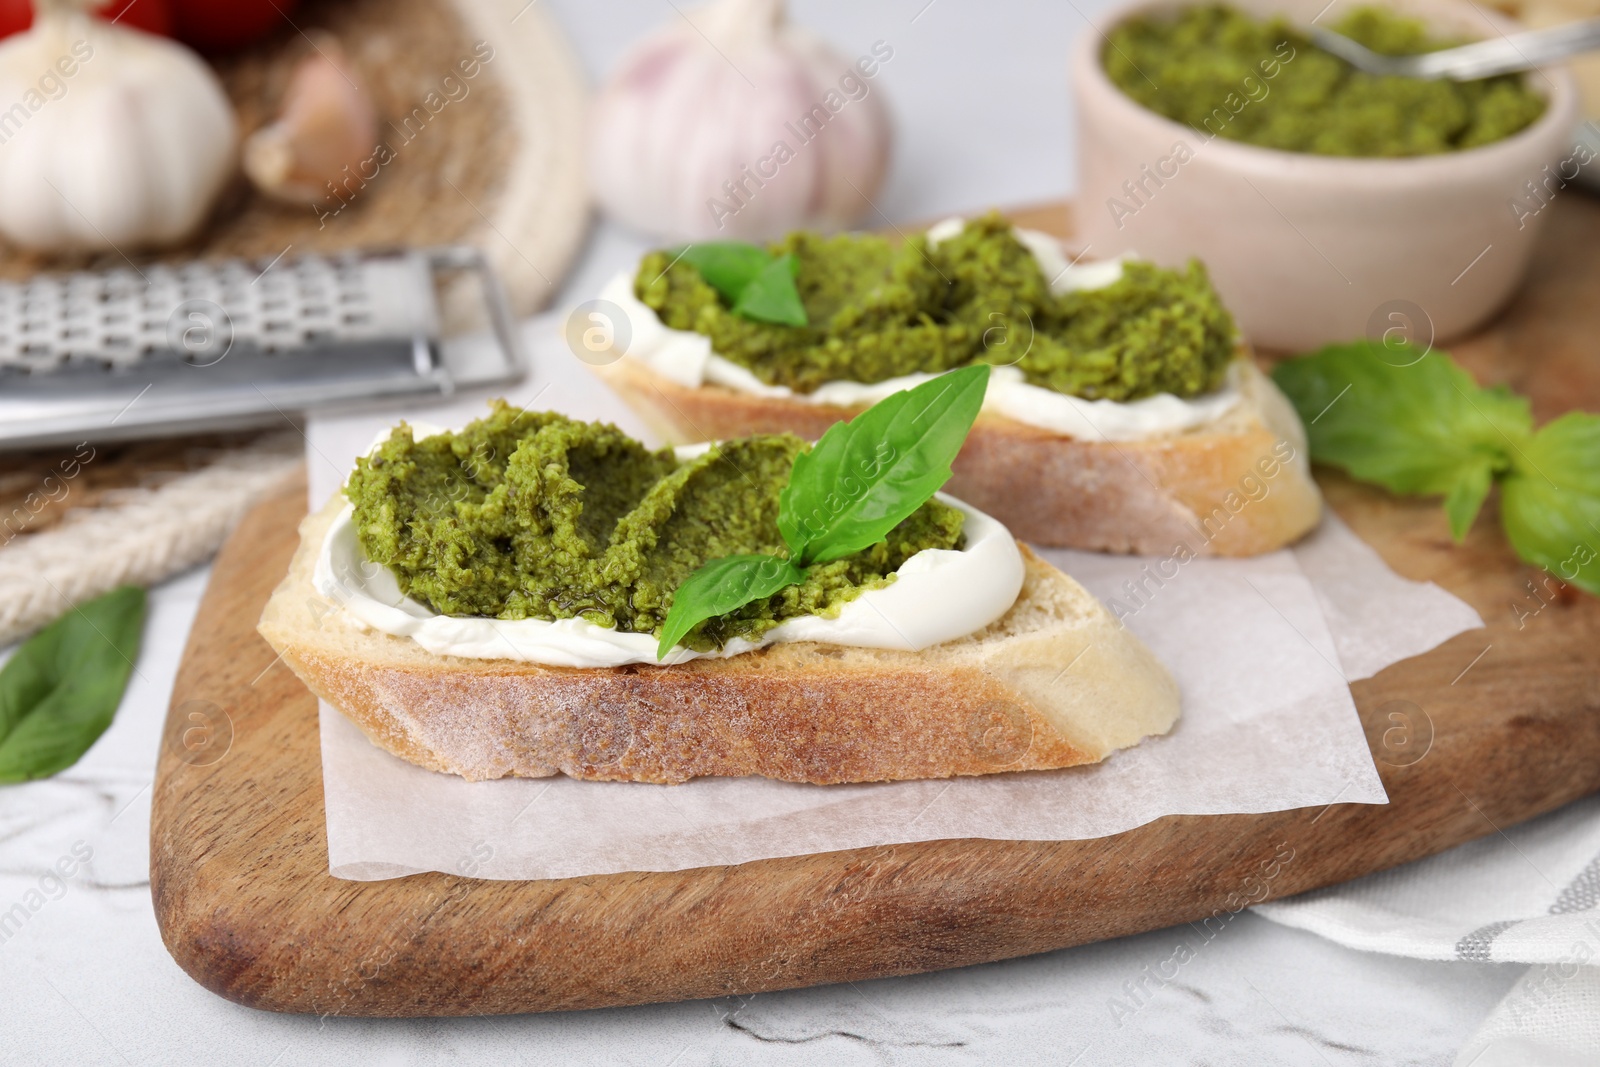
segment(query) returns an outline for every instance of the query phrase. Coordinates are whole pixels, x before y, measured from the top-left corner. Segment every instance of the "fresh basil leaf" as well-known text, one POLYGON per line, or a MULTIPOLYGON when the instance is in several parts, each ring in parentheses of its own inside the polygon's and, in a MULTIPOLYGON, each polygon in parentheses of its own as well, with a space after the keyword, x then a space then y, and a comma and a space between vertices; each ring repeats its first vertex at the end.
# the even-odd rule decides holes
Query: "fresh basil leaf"
POLYGON ((705 563, 676 590, 658 642, 658 661, 703 621, 729 613, 804 580, 810 563, 839 559, 884 540, 893 528, 923 505, 951 477, 950 467, 980 409, 991 369, 981 364, 954 371, 885 399, 847 423, 835 423, 811 450, 796 455, 788 484, 780 495, 778 524, 790 552, 790 559, 761 555, 730 556, 705 563))
POLYGON ((120 703, 139 650, 146 603, 144 590, 126 585, 74 608, 23 644, 0 671, 0 782, 16 782, 49 776, 73 765, 109 726, 120 703))
POLYGON ((848 422, 833 424, 810 451, 797 455, 788 486, 780 493, 778 525, 793 558, 804 566, 843 558, 884 540, 893 528, 923 505, 951 476, 951 466, 981 408, 991 369, 981 364, 953 371, 885 399, 848 422))
POLYGON ((791 252, 772 260, 746 285, 732 308, 735 313, 754 320, 797 327, 807 325, 808 318, 795 283, 800 263, 791 252))
POLYGON ((680 258, 694 267, 709 284, 732 306, 738 301, 746 288, 774 259, 768 252, 757 245, 737 241, 691 244, 681 252, 680 258))
POLYGON ((1493 484, 1495 473, 1495 464, 1486 457, 1479 464, 1463 466, 1458 479, 1448 492, 1444 504, 1452 538, 1459 544, 1463 540, 1480 510, 1493 484))
POLYGON ((663 625, 658 648, 658 660, 664 659, 670 650, 700 622, 726 614, 805 580, 807 572, 786 559, 765 555, 754 554, 725 557, 709 561, 692 574, 674 593, 672 606, 663 625))
POLYGON ((1503 478, 1501 501, 1502 522, 1508 537, 1521 558, 1594 595, 1600 596, 1600 415, 1572 412, 1547 424, 1513 455, 1511 471, 1503 478))
POLYGON ((1527 401, 1502 388, 1483 389, 1445 354, 1364 341, 1327 347, 1314 354, 1279 364, 1272 376, 1294 404, 1307 428, 1313 460, 1341 467, 1358 479, 1379 484, 1399 494, 1447 495, 1453 535, 1463 536, 1487 493, 1492 476, 1511 467, 1513 453, 1530 438, 1532 423, 1527 401))

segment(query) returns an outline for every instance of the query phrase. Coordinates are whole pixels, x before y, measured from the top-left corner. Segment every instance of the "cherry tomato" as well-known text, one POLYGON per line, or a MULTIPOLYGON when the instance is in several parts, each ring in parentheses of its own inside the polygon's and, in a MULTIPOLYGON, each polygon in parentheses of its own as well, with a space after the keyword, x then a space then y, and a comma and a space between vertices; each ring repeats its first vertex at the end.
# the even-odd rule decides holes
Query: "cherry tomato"
POLYGON ((95 9, 98 16, 121 25, 165 36, 173 36, 174 22, 169 0, 110 0, 95 9))
MULTIPOLYGON (((107 0, 94 11, 99 17, 151 33, 171 36, 173 28, 172 14, 168 0, 107 0)), ((0 38, 30 28, 33 20, 33 0, 0 0, 0 38)))
POLYGON ((291 25, 289 20, 297 6, 296 0, 168 0, 172 9, 175 37, 202 51, 221 52, 237 50, 291 25))
POLYGON ((32 6, 30 0, 0 0, 0 37, 6 37, 28 28, 32 21, 32 6))
POLYGON ((32 7, 31 0, 0 0, 0 38, 28 29, 32 22, 32 7))

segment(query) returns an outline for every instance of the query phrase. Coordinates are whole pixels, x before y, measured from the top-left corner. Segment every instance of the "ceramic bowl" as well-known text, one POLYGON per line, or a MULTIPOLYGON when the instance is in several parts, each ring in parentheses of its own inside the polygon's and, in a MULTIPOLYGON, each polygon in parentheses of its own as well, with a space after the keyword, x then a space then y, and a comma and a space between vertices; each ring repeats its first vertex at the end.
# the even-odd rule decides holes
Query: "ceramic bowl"
MULTIPOLYGON (((1135 0, 1111 10, 1075 42, 1072 69, 1079 130, 1078 232, 1095 259, 1126 251, 1171 266, 1199 256, 1249 341, 1269 349, 1300 350, 1363 336, 1400 336, 1422 343, 1450 340, 1488 319, 1511 297, 1524 275, 1553 197, 1582 195, 1564 187, 1579 167, 1571 145, 1579 107, 1574 79, 1564 67, 1530 74, 1530 83, 1549 100, 1547 110, 1532 126, 1505 140, 1465 151, 1401 159, 1352 159, 1266 149, 1204 134, 1160 116, 1127 97, 1105 75, 1100 58, 1107 29, 1135 15, 1177 10, 1171 0, 1135 0)), ((1515 24, 1454 0, 1402 0, 1395 8, 1425 20, 1438 33, 1477 38, 1514 30, 1515 24)), ((1237 6, 1258 15, 1280 13, 1303 25, 1316 17, 1325 0, 1245 0, 1237 6)), ((1319 24, 1334 24, 1347 0, 1336 0, 1319 24)))

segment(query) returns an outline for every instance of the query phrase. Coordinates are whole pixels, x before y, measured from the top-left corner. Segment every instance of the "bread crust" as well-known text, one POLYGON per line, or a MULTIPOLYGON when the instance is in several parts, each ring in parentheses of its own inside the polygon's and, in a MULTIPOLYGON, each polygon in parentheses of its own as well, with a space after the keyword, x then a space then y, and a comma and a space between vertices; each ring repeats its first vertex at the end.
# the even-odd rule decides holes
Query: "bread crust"
MULTIPOLYGON (((1193 555, 1250 556, 1285 547, 1317 525, 1322 501, 1310 473, 1303 427, 1282 393, 1245 359, 1241 384, 1245 400, 1217 422, 1191 431, 1132 441, 1104 442, 1078 440, 999 416, 982 414, 970 433, 945 490, 1003 521, 1019 539, 1042 545, 1124 553, 1168 554, 1181 544, 1193 555)), ((680 444, 786 431, 814 441, 834 422, 855 416, 862 408, 815 405, 790 398, 753 396, 715 385, 687 387, 657 374, 636 360, 623 358, 595 369, 669 443, 680 444)))
POLYGON ((940 777, 1074 766, 1097 761, 1113 750, 1169 729, 1179 713, 1176 684, 1144 646, 1073 580, 1027 551, 1024 591, 1007 616, 974 635, 917 654, 794 642, 724 659, 697 659, 681 665, 582 669, 433 655, 406 639, 369 631, 316 591, 309 577, 338 500, 302 523, 302 541, 290 570, 263 612, 259 630, 312 691, 348 715, 378 746, 421 766, 478 780, 514 775, 673 783, 704 775, 755 776, 818 784, 940 777))

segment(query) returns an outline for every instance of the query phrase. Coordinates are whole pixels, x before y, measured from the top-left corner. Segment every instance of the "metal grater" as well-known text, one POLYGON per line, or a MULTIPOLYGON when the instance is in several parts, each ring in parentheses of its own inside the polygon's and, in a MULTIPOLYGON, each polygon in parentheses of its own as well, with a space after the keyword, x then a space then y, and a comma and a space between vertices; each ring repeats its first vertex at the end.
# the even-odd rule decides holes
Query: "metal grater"
POLYGON ((280 262, 225 261, 37 277, 27 283, 0 283, 0 450, 244 427, 318 407, 387 397, 448 394, 458 386, 520 378, 528 366, 504 291, 481 251, 465 246, 384 253, 310 255, 280 262), (499 349, 486 369, 480 359, 467 376, 447 359, 440 335, 439 278, 449 271, 475 276, 499 349))

